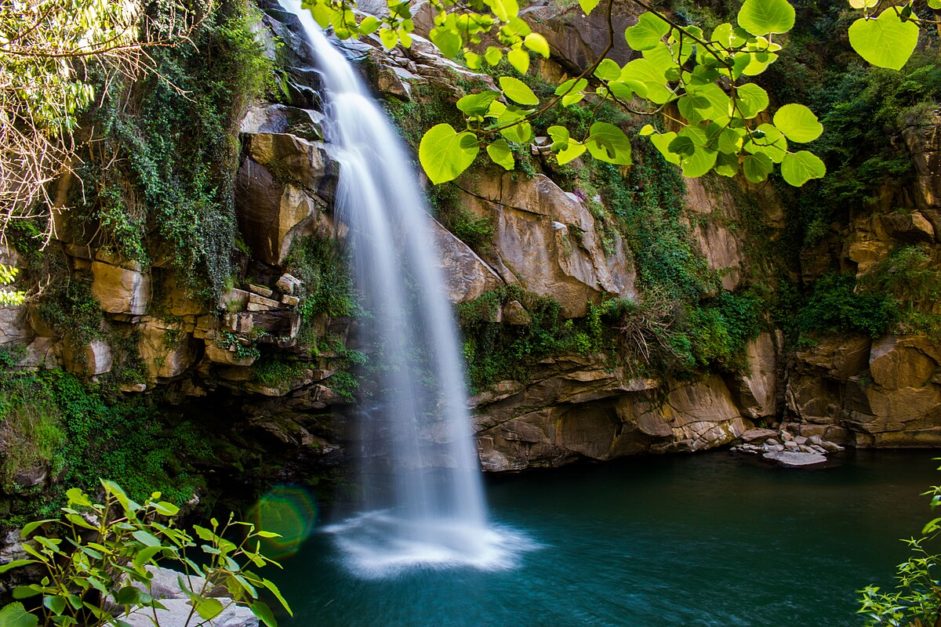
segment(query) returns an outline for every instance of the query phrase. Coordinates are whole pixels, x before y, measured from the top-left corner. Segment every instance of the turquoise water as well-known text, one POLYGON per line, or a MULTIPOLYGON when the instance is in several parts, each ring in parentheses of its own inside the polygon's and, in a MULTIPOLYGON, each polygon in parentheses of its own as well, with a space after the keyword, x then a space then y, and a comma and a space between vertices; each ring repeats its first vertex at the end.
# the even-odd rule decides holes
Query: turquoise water
POLYGON ((931 513, 921 492, 941 479, 930 452, 851 454, 832 467, 813 470, 774 469, 748 459, 720 452, 688 456, 636 458, 625 462, 490 478, 487 493, 493 521, 527 535, 540 548, 520 553, 516 567, 502 570, 412 570, 387 579, 365 580, 349 575, 328 534, 316 533, 276 578, 294 608, 297 625, 857 625, 855 590, 870 582, 891 583, 894 565, 905 558, 905 548, 897 539, 915 533, 931 513))

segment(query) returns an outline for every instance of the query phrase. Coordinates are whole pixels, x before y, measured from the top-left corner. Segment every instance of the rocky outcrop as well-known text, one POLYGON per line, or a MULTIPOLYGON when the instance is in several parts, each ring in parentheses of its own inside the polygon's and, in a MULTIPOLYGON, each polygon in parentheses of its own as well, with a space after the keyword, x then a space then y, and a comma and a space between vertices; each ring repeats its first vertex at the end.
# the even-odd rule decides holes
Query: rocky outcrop
POLYGON ((803 364, 791 377, 788 387, 788 407, 805 423, 839 429, 851 443, 857 446, 935 446, 941 443, 941 358, 941 347, 924 336, 889 336, 872 343, 862 337, 848 343, 845 338, 833 338, 814 349, 808 349, 798 354, 803 364))
POLYGON ((504 382, 475 397, 478 450, 483 468, 489 471, 520 470, 533 467, 555 467, 580 459, 607 460, 633 454, 696 451, 729 444, 751 425, 739 412, 726 385, 719 377, 711 376, 690 382, 663 383, 653 379, 629 377, 623 370, 608 368, 601 356, 590 358, 568 356, 543 361, 530 383, 504 382))
POLYGON ((91 290, 104 312, 116 314, 142 315, 147 312, 151 297, 151 280, 149 275, 141 271, 139 264, 134 264, 130 267, 122 267, 96 260, 91 262, 91 271, 93 279, 91 290))
POLYGON ((606 245, 597 231, 596 223, 584 201, 574 194, 565 192, 546 176, 538 175, 529 179, 510 173, 493 173, 466 182, 473 193, 463 193, 463 205, 478 216, 490 218, 495 226, 493 251, 483 254, 485 258, 507 284, 515 284, 537 294, 552 297, 560 303, 564 314, 569 317, 584 316, 588 302, 597 301, 604 296, 636 298, 634 267, 630 252, 618 234, 612 234, 606 245))
POLYGON ((505 285, 501 277, 469 247, 433 219, 432 228, 440 257, 441 265, 447 285, 449 299, 453 303, 466 302, 477 298, 487 291, 505 285))
POLYGON ((285 133, 255 133, 244 135, 248 153, 239 170, 236 182, 236 196, 240 229, 256 258, 272 265, 282 264, 295 238, 300 235, 316 231, 321 211, 332 204, 338 173, 338 166, 329 156, 323 144, 285 133))

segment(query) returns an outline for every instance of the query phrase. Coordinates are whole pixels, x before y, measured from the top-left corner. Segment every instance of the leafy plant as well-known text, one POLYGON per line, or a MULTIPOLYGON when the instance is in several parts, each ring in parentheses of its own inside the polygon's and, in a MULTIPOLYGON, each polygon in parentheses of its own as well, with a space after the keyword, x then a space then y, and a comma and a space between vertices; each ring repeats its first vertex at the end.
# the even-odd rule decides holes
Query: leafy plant
MULTIPOLYGON (((936 625, 941 618, 941 575, 937 572, 941 562, 941 556, 932 549, 941 533, 941 518, 934 518, 925 524, 917 538, 913 537, 903 540, 909 548, 910 554, 907 560, 897 566, 895 591, 884 592, 877 586, 871 584, 859 591, 859 614, 864 615, 867 625, 918 626, 936 625)), ((924 494, 931 497, 930 505, 933 511, 941 504, 941 485, 933 486, 924 494)))
POLYGON ((267 591, 291 614, 290 608, 275 584, 250 568, 278 564, 262 553, 260 540, 280 537, 230 516, 224 525, 212 518, 209 528, 194 525, 192 534, 176 526, 180 508, 160 499, 161 494, 155 491, 142 505, 132 500, 117 483, 101 479, 102 502, 95 502, 79 488, 67 490, 68 502, 59 519, 39 520, 26 525, 22 530, 23 548, 29 557, 0 565, 0 573, 29 566, 42 572, 40 581, 14 587, 13 597, 19 601, 35 598, 38 604, 28 609, 18 601, 0 609, 0 625, 37 626, 41 617, 45 624, 97 626, 123 624, 122 618, 135 614, 150 615, 159 626, 157 610, 166 608, 153 594, 151 566, 171 563, 181 571, 178 581, 192 608, 184 624, 203 624, 222 613, 226 606, 211 593, 218 587, 224 587, 234 604, 247 606, 268 627, 278 624, 269 605, 261 599, 260 591, 267 591), (245 534, 238 543, 225 537, 239 532, 245 534))

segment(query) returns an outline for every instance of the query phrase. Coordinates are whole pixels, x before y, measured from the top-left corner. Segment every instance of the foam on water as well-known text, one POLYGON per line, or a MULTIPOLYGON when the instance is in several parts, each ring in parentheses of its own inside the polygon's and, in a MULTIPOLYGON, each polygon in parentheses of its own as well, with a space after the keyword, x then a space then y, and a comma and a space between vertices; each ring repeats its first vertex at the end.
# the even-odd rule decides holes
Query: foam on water
POLYGON ((469 568, 485 571, 509 570, 516 567, 523 553, 542 548, 524 533, 505 526, 491 524, 485 528, 461 524, 460 521, 440 521, 414 522, 397 518, 386 511, 373 511, 354 516, 339 523, 325 527, 321 531, 335 536, 336 544, 343 554, 344 564, 353 574, 365 579, 376 579, 399 575, 405 571, 417 569, 469 568))

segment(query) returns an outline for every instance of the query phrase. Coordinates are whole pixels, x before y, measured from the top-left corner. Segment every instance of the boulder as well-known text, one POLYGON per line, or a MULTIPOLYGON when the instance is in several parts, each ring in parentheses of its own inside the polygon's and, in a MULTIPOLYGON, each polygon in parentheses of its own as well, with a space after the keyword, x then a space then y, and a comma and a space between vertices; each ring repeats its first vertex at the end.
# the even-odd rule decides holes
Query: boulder
POLYGON ((531 316, 522 304, 516 300, 511 300, 504 305, 502 310, 504 322, 512 326, 527 326, 531 324, 532 320, 531 316))
POLYGON ((323 139, 323 129, 324 115, 317 111, 278 104, 251 105, 246 112, 240 124, 240 133, 247 134, 290 134, 306 140, 314 141, 323 139))
POLYGON ((881 216, 882 221, 888 234, 895 239, 908 243, 931 242, 935 241, 935 229, 931 222, 920 212, 916 210, 909 212, 896 212, 881 216))
MULTIPOLYGON (((539 0, 522 10, 520 14, 533 24, 535 29, 546 37, 552 50, 552 55, 570 69, 577 72, 588 69, 609 44, 609 26, 605 12, 599 9, 586 17, 577 3, 565 3, 546 0, 539 0)), ((635 54, 626 44, 623 34, 626 28, 634 24, 640 11, 638 6, 624 0, 615 0, 612 16, 613 34, 611 40, 612 48, 607 55, 620 64, 624 64, 635 54)))
POLYGON ((599 301, 604 295, 635 299, 635 273, 632 259, 623 240, 614 233, 606 250, 596 232, 596 223, 588 208, 577 195, 566 193, 547 177, 541 174, 528 179, 514 173, 491 173, 464 183, 473 188, 473 194, 463 194, 463 204, 476 215, 491 217, 495 226, 494 248, 483 256, 507 284, 519 284, 526 290, 558 300, 566 317, 577 317, 585 315, 588 301, 599 301))
POLYGON ((467 245, 448 231, 436 221, 432 219, 432 230, 439 253, 440 261, 448 291, 448 296, 452 303, 466 302, 477 298, 487 291, 495 289, 504 285, 503 281, 492 268, 488 265, 467 245))
POLYGON ((179 324, 169 324, 158 321, 149 321, 141 326, 138 348, 140 356, 147 370, 148 378, 152 380, 160 378, 172 378, 181 375, 194 362, 194 354, 190 345, 190 334, 183 332, 179 324))
POLYGON ((140 271, 121 267, 96 260, 91 263, 91 267, 93 279, 91 290, 93 295, 98 301, 102 310, 109 313, 119 314, 142 315, 147 312, 151 297, 151 278, 140 271))
POLYGON ((828 460, 825 455, 814 452, 788 451, 781 452, 779 451, 770 451, 763 454, 764 459, 775 462, 783 466, 794 467, 799 467, 824 463, 828 460))
POLYGON ((184 627, 197 623, 211 627, 258 627, 259 621, 247 607, 235 605, 231 598, 218 598, 225 608, 219 615, 208 621, 194 621, 191 616, 193 608, 189 601, 183 598, 176 598, 164 599, 159 602, 166 609, 137 608, 127 615, 123 615, 119 617, 123 623, 132 627, 153 627, 155 615, 157 624, 161 627, 184 627))
POLYGON ((304 233, 304 228, 309 225, 318 209, 317 204, 303 189, 292 184, 284 184, 276 180, 269 170, 247 157, 240 167, 237 178, 236 204, 240 229, 255 258, 270 264, 279 265, 285 259, 296 236, 304 233))
POLYGON ((872 345, 869 361, 870 374, 874 382, 884 388, 894 390, 909 387, 921 387, 929 382, 937 370, 939 363, 920 349, 895 336, 886 336, 872 345))
POLYGON ((234 349, 231 350, 221 347, 212 341, 207 341, 205 345, 205 353, 207 358, 212 362, 218 364, 243 367, 251 366, 257 357, 248 356, 238 357, 234 349))
POLYGON ((836 379, 844 380, 864 372, 869 364, 869 355, 871 340, 865 336, 840 336, 820 339, 815 346, 797 351, 795 355, 796 359, 806 365, 821 369, 828 375, 836 379))
POLYGON ((112 369, 113 359, 111 349, 105 341, 99 339, 95 339, 84 345, 76 347, 67 343, 63 344, 62 352, 63 366, 72 373, 84 376, 95 376, 107 373, 112 369))

